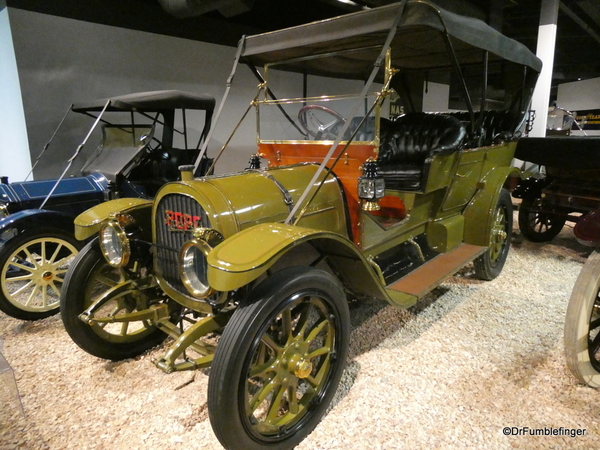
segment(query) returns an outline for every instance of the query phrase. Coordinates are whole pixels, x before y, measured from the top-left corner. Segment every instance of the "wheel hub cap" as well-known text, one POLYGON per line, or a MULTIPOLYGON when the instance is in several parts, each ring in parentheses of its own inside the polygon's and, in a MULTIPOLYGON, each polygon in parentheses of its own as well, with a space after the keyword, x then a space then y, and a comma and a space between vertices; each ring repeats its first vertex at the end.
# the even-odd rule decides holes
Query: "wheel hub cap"
POLYGON ((293 371, 294 375, 299 378, 303 379, 308 377, 312 371, 313 366, 311 362, 303 358, 295 363, 293 367, 290 367, 290 370, 293 371))
POLYGON ((290 380, 295 378, 304 379, 310 376, 313 369, 313 365, 308 358, 308 345, 303 342, 293 342, 284 350, 280 365, 279 366, 279 373, 281 378, 290 380))
POLYGON ((54 274, 52 272, 48 271, 47 271, 42 274, 43 281, 49 281, 53 278, 54 274))

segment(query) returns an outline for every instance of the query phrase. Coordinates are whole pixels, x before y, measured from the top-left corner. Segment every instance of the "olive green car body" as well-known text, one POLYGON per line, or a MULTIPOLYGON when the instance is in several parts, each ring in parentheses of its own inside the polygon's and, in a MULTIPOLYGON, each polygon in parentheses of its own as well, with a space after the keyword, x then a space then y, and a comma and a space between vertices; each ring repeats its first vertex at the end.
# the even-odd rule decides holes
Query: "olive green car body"
MULTIPOLYGON (((506 178, 519 172, 511 165, 516 143, 508 143, 498 146, 466 150, 450 155, 439 155, 432 162, 429 180, 423 193, 394 193, 405 202, 412 205, 410 216, 391 231, 383 229, 368 212, 362 212, 363 240, 356 246, 349 236, 348 221, 343 192, 332 175, 313 201, 309 212, 295 226, 283 223, 289 211, 277 186, 259 172, 246 172, 225 176, 215 176, 168 184, 161 189, 154 202, 137 199, 119 199, 104 203, 81 214, 75 221, 75 236, 82 240, 97 233, 101 225, 116 214, 128 214, 134 216, 145 237, 150 238, 153 229, 152 218, 157 216, 156 206, 165 195, 176 194, 188 196, 199 202, 210 218, 210 222, 226 239, 209 254, 207 274, 209 283, 215 290, 223 292, 236 290, 255 281, 288 252, 299 245, 309 242, 328 258, 350 292, 359 297, 373 297, 384 299, 397 307, 409 307, 419 299, 413 294, 387 290, 381 271, 373 261, 374 257, 418 235, 426 234, 429 247, 444 254, 464 243, 487 249, 491 242, 493 213, 506 178)), ((281 167, 265 170, 287 189, 295 202, 317 168, 316 164, 281 167)), ((157 281, 167 295, 189 308, 210 312, 207 304, 173 289, 156 273, 157 281)))

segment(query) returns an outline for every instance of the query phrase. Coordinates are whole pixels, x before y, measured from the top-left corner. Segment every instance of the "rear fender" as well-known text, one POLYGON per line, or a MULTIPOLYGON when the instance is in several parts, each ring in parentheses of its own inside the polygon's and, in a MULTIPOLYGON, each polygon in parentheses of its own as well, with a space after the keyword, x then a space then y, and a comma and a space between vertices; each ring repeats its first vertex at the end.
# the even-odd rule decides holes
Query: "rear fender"
POLYGON ((355 294, 376 297, 390 301, 383 287, 383 278, 377 270, 348 239, 334 233, 277 223, 256 225, 241 232, 223 242, 214 248, 208 256, 208 283, 218 291, 232 291, 248 284, 260 277, 283 256, 300 245, 309 243, 323 256, 327 256, 327 262, 348 290, 355 294))
POLYGON ((10 230, 16 230, 20 233, 29 229, 42 228, 54 228, 72 233, 74 229, 73 220, 74 216, 64 213, 55 211, 40 209, 29 209, 16 212, 0 219, 0 234, 10 230))
POLYGON ((109 219, 111 215, 118 213, 129 214, 134 218, 135 222, 142 232, 145 239, 151 240, 151 216, 153 201, 136 198, 123 198, 105 202, 89 209, 77 216, 74 221, 75 231, 75 237, 79 240, 84 240, 96 234, 99 230, 103 222, 109 219))
POLYGON ((509 176, 514 173, 518 173, 518 169, 511 167, 495 167, 485 176, 480 183, 480 189, 466 207, 464 213, 465 221, 464 242, 470 244, 489 247, 490 242, 495 209, 504 183, 509 176))

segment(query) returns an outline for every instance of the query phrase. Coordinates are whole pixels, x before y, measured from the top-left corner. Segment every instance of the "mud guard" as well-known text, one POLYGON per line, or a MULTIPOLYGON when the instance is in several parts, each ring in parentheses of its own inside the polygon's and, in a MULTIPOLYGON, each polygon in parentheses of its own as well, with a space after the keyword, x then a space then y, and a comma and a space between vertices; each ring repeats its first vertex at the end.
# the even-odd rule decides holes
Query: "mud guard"
POLYGON ((488 172, 480 183, 482 185, 480 189, 466 207, 463 214, 465 218, 464 243, 482 246, 489 246, 491 237, 491 226, 494 219, 493 212, 498 201, 503 184, 510 175, 514 173, 519 174, 518 168, 510 167, 497 167, 488 172))
POLYGON ((323 255, 327 255, 327 262, 340 278, 345 287, 352 293, 390 300, 384 289, 383 278, 374 266, 365 258, 354 244, 338 234, 279 223, 258 224, 241 232, 215 247, 208 257, 208 269, 207 274, 209 284, 218 291, 233 291, 255 280, 263 274, 288 251, 297 246, 309 242, 323 255))
POLYGON ((154 201, 136 198, 123 198, 105 202, 91 208, 78 215, 74 220, 75 231, 74 231, 76 239, 80 240, 84 240, 96 234, 99 230, 103 222, 107 220, 111 214, 116 213, 128 214, 132 215, 144 233, 147 238, 151 238, 151 213, 153 202, 154 201))
POLYGON ((68 231, 72 233, 74 228, 73 220, 73 216, 66 213, 49 210, 39 209, 26 209, 11 214, 0 219, 0 234, 15 228, 19 233, 31 228, 50 227, 68 231))

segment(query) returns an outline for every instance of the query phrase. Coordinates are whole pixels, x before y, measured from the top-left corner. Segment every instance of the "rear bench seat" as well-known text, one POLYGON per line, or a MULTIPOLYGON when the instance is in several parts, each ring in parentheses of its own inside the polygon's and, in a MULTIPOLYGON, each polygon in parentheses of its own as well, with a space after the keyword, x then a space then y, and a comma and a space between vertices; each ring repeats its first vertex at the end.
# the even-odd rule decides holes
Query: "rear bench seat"
MULTIPOLYGON (((469 147, 481 147, 494 145, 499 140, 511 140, 518 124, 513 113, 509 111, 501 110, 488 110, 480 112, 474 112, 476 125, 479 121, 482 114, 483 116, 480 127, 480 137, 477 142, 469 147)), ((467 112, 453 112, 451 113, 444 113, 462 121, 468 129, 470 122, 470 114, 467 112)))

